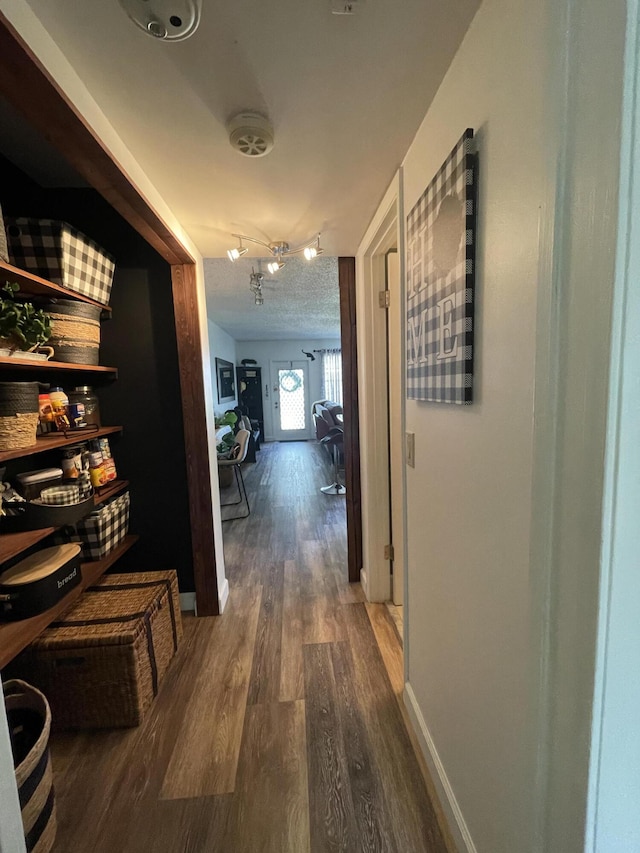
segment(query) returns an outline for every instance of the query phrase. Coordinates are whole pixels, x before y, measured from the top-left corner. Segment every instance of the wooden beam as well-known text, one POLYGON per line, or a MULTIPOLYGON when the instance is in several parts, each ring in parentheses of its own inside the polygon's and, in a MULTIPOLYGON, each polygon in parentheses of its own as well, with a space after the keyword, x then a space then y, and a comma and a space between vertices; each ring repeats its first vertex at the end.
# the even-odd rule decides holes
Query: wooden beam
POLYGON ((343 371, 345 476, 348 549, 348 576, 350 582, 359 582, 362 565, 362 526, 359 435, 358 375, 357 358, 356 313, 355 257, 340 257, 338 263, 340 302, 341 340, 343 371))
POLYGON ((172 265, 172 279, 175 319, 180 377, 192 539, 193 565, 198 616, 218 615, 219 609, 213 524, 213 510, 211 489, 206 416, 204 404, 204 380, 202 366, 202 349, 199 324, 197 293, 196 270, 194 264, 172 265))
POLYGON ((37 129, 87 182, 101 194, 144 239, 170 264, 194 262, 193 258, 154 209, 122 167, 97 136, 4 16, 0 12, 0 94, 37 129))

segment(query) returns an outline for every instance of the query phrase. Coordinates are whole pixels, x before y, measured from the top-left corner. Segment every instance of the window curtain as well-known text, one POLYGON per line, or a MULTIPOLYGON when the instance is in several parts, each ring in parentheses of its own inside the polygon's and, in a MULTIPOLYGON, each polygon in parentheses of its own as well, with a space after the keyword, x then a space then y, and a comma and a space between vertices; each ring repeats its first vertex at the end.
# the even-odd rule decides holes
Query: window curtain
POLYGON ((342 366, 341 348, 325 350, 322 353, 322 395, 323 399, 330 400, 343 405, 342 366))

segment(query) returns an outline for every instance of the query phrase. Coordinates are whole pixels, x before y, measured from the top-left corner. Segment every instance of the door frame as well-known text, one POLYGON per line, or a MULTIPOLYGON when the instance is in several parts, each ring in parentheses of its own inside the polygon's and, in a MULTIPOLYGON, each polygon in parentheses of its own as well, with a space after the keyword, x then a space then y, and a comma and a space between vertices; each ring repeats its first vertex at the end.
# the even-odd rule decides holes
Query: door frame
POLYGON ((310 420, 311 416, 310 411, 311 404, 309 384, 309 362, 297 359, 270 359, 270 374, 271 392, 270 397, 272 420, 272 433, 275 441, 308 440, 312 437, 312 432, 310 420), (292 370, 302 368, 304 376, 304 393, 305 429, 299 431, 299 435, 286 438, 281 437, 280 420, 280 399, 279 382, 276 375, 281 368, 275 365, 289 364, 292 370), (278 405, 278 418, 275 417, 275 411, 276 393, 278 405), (278 390, 273 389, 277 383, 278 390))
POLYGON ((363 562, 363 528, 361 478, 358 352, 356 273, 356 262, 354 257, 339 257, 338 262, 342 364, 344 429, 343 442, 345 469, 348 579, 352 584, 360 581, 363 562))
MULTIPOLYGON (((361 581, 368 600, 378 602, 389 600, 391 591, 390 561, 385 558, 385 546, 391 542, 389 487, 390 483, 389 454, 387 352, 385 311, 379 307, 378 292, 385 289, 386 252, 394 246, 398 250, 400 269, 400 288, 396 298, 403 302, 404 252, 401 224, 401 170, 399 170, 387 191, 358 249, 358 351, 363 364, 360 373, 360 430, 362 469, 362 504, 363 558, 361 581)), ((402 549, 406 554, 406 491, 403 441, 401 460, 402 496, 402 549)), ((407 568, 404 564, 404 610, 405 643, 407 642, 408 604, 407 568)), ((404 436, 404 404, 392 415, 399 418, 399 433, 404 436)), ((400 384, 402 402, 404 398, 404 373, 401 358, 399 374, 393 381, 400 384)), ((404 340, 402 329, 399 336, 404 340)))

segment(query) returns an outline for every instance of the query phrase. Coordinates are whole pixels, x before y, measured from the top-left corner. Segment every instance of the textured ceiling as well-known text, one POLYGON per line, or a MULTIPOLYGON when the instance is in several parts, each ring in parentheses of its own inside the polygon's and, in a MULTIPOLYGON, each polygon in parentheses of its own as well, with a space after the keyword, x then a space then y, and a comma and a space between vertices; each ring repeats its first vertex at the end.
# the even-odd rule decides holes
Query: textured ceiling
POLYGON ((241 258, 233 263, 226 259, 206 259, 204 263, 207 299, 207 311, 210 318, 236 340, 287 340, 340 337, 338 273, 337 259, 322 256, 309 263, 302 258, 288 258, 285 267, 273 276, 266 272, 266 261, 262 261, 264 305, 254 305, 254 297, 249 287, 249 279, 252 268, 259 272, 259 259, 241 258))

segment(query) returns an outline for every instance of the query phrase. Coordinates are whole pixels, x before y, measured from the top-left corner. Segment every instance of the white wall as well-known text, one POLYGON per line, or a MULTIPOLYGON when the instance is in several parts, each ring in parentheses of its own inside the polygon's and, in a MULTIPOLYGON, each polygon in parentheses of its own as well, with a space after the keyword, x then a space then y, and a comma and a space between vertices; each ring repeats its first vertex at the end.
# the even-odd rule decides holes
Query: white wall
POLYGON ((236 399, 220 404, 218 395, 216 367, 215 359, 220 358, 230 362, 234 365, 236 364, 236 341, 222 329, 208 318, 209 349, 211 361, 211 375, 214 403, 214 411, 216 416, 221 415, 229 409, 234 408, 237 404, 237 387, 236 390, 236 399))
MULTIPOLYGON (((265 441, 273 440, 273 397, 270 380, 270 362, 277 360, 292 360, 299 361, 307 359, 301 351, 311 352, 315 349, 340 347, 340 339, 315 339, 317 340, 269 341, 238 341, 236 349, 238 365, 243 358, 254 358, 262 369, 262 382, 265 441), (269 384, 269 392, 267 397, 266 388, 269 384)), ((316 354, 315 362, 308 359, 309 365, 309 403, 321 398, 322 375, 320 354, 316 354)), ((310 410, 308 414, 309 421, 308 438, 315 437, 310 410)))
POLYGON ((485 853, 523 853, 532 849, 535 734, 530 720, 531 696, 537 689, 537 673, 528 667, 531 609, 529 569, 539 236, 539 215, 546 180, 543 90, 546 59, 544 5, 518 0, 487 0, 480 9, 402 165, 405 215, 409 212, 466 127, 475 128, 479 157, 479 184, 474 403, 468 407, 406 401, 406 429, 415 433, 415 469, 407 468, 409 637, 408 694, 436 754, 461 814, 467 845, 485 853))
POLYGON ((461 850, 489 853, 574 853, 583 851, 599 572, 609 332, 615 244, 624 2, 527 3, 522 0, 484 0, 403 163, 401 192, 405 217, 466 127, 474 127, 480 157, 475 332, 475 400, 469 408, 406 401, 406 429, 415 433, 416 469, 407 468, 408 641, 406 698, 461 850))

